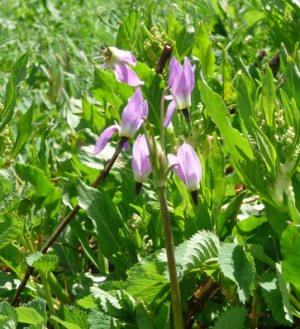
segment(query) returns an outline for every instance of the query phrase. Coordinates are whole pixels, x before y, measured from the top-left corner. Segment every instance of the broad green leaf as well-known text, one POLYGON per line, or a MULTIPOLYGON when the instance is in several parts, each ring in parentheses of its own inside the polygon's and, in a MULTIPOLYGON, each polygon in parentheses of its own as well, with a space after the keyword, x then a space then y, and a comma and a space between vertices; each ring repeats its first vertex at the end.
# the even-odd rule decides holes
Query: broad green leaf
POLYGON ((271 311, 275 321, 279 324, 286 325, 290 323, 286 318, 284 308, 282 297, 278 284, 278 282, 275 272, 265 274, 260 280, 259 285, 261 288, 264 299, 268 307, 271 311))
POLYGON ((28 58, 31 53, 32 52, 28 51, 19 58, 14 65, 12 73, 6 87, 6 92, 4 100, 4 109, 0 113, 0 133, 4 127, 11 119, 14 113, 14 108, 16 101, 16 90, 19 84, 25 79, 26 73, 26 69, 28 61, 28 58))
POLYGON ((154 319, 152 314, 151 313, 151 312, 143 301, 139 301, 136 308, 136 320, 139 329, 155 329, 154 324, 154 319))
POLYGON ((158 329, 170 329, 170 303, 164 303, 161 307, 161 308, 156 318, 155 323, 155 328, 158 329))
POLYGON ((195 43, 193 48, 192 53, 195 57, 199 58, 201 64, 201 68, 206 79, 208 79, 213 76, 215 65, 215 57, 213 51, 212 52, 211 42, 209 38, 208 34, 205 28, 204 24, 199 24, 198 30, 196 32, 195 39, 195 43))
POLYGON ((16 309, 18 314, 18 322, 29 324, 37 325, 41 325, 44 321, 43 317, 33 308, 31 307, 21 306, 16 309))
POLYGON ((71 329, 77 329, 78 327, 82 329, 87 327, 88 326, 87 319, 87 314, 81 310, 73 306, 66 305, 62 305, 58 312, 59 313, 56 313, 57 318, 56 321, 57 321, 65 326, 66 328, 71 329))
POLYGON ((264 160, 266 166, 269 173, 270 172, 272 176, 272 177, 276 178, 278 164, 279 162, 276 151, 274 147, 266 135, 263 131, 257 124, 254 120, 253 118, 250 118, 253 130, 260 154, 264 160))
POLYGON ((283 306, 285 317, 285 319, 291 323, 293 323, 293 320, 292 311, 289 299, 290 299, 289 292, 287 288, 287 284, 286 283, 283 279, 282 274, 282 270, 281 265, 277 263, 276 266, 276 274, 278 282, 279 289, 281 293, 282 297, 283 306))
POLYGON ((218 255, 219 247, 219 240, 217 236, 213 233, 208 231, 199 231, 188 240, 184 242, 180 245, 175 248, 175 253, 176 263, 182 266, 182 272, 184 273, 197 268, 205 267, 206 263, 217 259, 218 255))
POLYGON ((32 127, 33 108, 33 104, 24 115, 23 114, 18 123, 18 134, 12 151, 11 158, 14 158, 21 150, 27 141, 30 135, 32 127))
POLYGON ((240 301, 244 304, 248 299, 254 287, 255 271, 255 266, 252 257, 249 253, 245 252, 242 246, 231 243, 225 243, 220 247, 219 258, 219 263, 224 276, 234 281, 237 285, 237 289, 240 301))
POLYGON ((22 218, 15 216, 12 220, 1 218, 0 219, 0 249, 4 248, 18 238, 23 232, 24 222, 22 218))
POLYGON ((85 95, 82 99, 82 107, 85 120, 86 120, 89 127, 95 134, 99 135, 105 126, 106 123, 105 116, 100 114, 100 109, 89 102, 86 96, 85 95))
POLYGON ((299 275, 300 261, 300 229, 295 225, 290 224, 283 232, 280 240, 281 252, 283 258, 282 267, 282 273, 284 280, 288 283, 292 283, 300 292, 300 279, 299 275))
POLYGON ((240 74, 239 73, 235 83, 235 87, 237 91, 238 99, 238 110, 241 117, 247 130, 251 132, 250 116, 255 117, 256 94, 256 87, 254 81, 244 72, 240 74))
POLYGON ((223 238, 227 235, 230 234, 233 228, 237 223, 237 217, 240 211, 240 208, 245 197, 247 192, 243 191, 244 192, 241 192, 232 200, 228 206, 225 211, 224 211, 217 217, 216 222, 216 227, 218 235, 223 238))
POLYGON ((276 88, 273 80, 274 78, 271 70, 269 66, 267 64, 266 68, 266 72, 265 75, 263 79, 262 96, 262 105, 266 121, 266 123, 268 127, 273 128, 274 120, 274 111, 276 99, 276 88))
POLYGON ((173 50, 177 56, 180 61, 186 56, 189 56, 192 50, 194 42, 194 32, 190 30, 189 30, 183 25, 176 21, 175 17, 171 16, 169 19, 168 30, 168 34, 171 39, 174 40, 174 48, 173 50))
MULTIPOLYGON (((120 235, 123 225, 122 220, 118 211, 109 196, 105 192, 97 190, 88 186, 81 182, 78 184, 78 195, 77 197, 79 205, 85 210, 87 215, 93 222, 95 231, 96 231, 99 244, 99 247, 103 253, 110 261, 118 266, 120 270, 126 269, 130 264, 127 257, 122 254, 124 246, 121 239, 120 235)), ((129 245, 130 240, 127 240, 129 245)))
POLYGON ((16 170, 18 175, 21 179, 30 183, 35 186, 36 190, 36 195, 35 195, 37 199, 41 199, 40 206, 49 206, 49 208, 53 214, 59 210, 61 202, 61 193, 58 188, 53 186, 42 170, 34 166, 20 163, 16 163, 16 170))
POLYGON ((15 322, 17 322, 18 318, 18 315, 16 309, 11 306, 8 302, 4 301, 0 302, 0 314, 8 317, 15 322))
POLYGON ((101 312, 96 309, 95 309, 91 311, 88 316, 89 329, 112 329, 116 327, 112 324, 116 322, 115 321, 112 317, 101 312))
POLYGON ((32 266, 38 270, 43 271, 41 272, 47 273, 55 270, 56 267, 58 263, 58 258, 56 255, 52 254, 46 254, 44 255, 33 262, 32 266))
POLYGON ((245 308, 239 307, 235 307, 228 310, 219 317, 214 327, 214 329, 242 329, 244 328, 244 324, 246 317, 247 312, 245 308))
POLYGON ((81 329, 83 328, 73 323, 62 320, 56 316, 55 315, 51 315, 51 319, 62 325, 64 327, 68 329, 81 329))
POLYGON ((167 268, 167 263, 158 262, 155 256, 150 256, 141 261, 128 270, 128 279, 124 289, 136 299, 141 299, 149 305, 155 302, 160 303, 159 295, 164 294, 169 285, 168 281, 164 272, 167 268))
POLYGON ((224 141, 224 145, 230 156, 235 169, 239 175, 246 183, 249 186, 266 194, 266 187, 260 173, 259 163, 257 162, 249 141, 240 134, 240 132, 232 127, 230 121, 226 107, 220 95, 212 91, 205 83, 198 79, 200 85, 200 89, 202 100, 206 107, 208 113, 217 126, 221 133, 221 135, 224 141))

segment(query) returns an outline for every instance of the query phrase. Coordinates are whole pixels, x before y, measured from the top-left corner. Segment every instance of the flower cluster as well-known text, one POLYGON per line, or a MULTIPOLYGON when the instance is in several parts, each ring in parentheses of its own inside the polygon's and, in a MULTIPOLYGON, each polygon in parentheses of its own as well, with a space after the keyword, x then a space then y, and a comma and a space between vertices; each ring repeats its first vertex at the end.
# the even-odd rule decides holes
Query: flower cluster
MULTIPOLYGON (((183 111, 187 120, 189 118, 188 108, 191 106, 191 96, 194 86, 194 69, 186 56, 182 67, 174 56, 170 62, 170 70, 168 84, 171 94, 165 97, 171 101, 167 110, 164 126, 168 126, 174 113, 175 109, 183 111)), ((128 149, 128 140, 133 139, 136 133, 139 129, 148 115, 148 105, 147 101, 143 99, 142 90, 138 88, 128 102, 123 112, 121 125, 116 124, 112 125, 104 130, 97 141, 95 147, 94 154, 97 154, 103 150, 116 130, 120 137, 127 140, 124 147, 128 149)), ((168 153, 168 161, 171 169, 184 183, 191 194, 196 205, 198 204, 197 195, 197 191, 200 187, 200 182, 202 174, 202 169, 200 161, 194 149, 188 144, 184 144, 178 149, 177 156, 168 153)), ((111 47, 105 51, 106 59, 104 66, 110 66, 113 70, 118 81, 127 83, 132 86, 142 85, 143 83, 132 69, 128 65, 135 66, 136 62, 135 58, 130 52, 111 47)), ((138 136, 133 146, 132 166, 136 185, 136 195, 140 192, 142 185, 147 179, 151 173, 152 169, 150 158, 150 153, 148 147, 147 137, 143 134, 138 136)))

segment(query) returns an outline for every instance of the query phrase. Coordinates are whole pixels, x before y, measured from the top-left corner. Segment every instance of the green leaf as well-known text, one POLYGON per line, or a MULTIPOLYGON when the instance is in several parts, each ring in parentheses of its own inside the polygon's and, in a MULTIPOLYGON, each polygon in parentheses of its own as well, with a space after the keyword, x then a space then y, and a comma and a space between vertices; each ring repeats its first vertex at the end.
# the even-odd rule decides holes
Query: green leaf
POLYGON ((283 260, 282 265, 282 273, 284 280, 288 283, 292 283, 300 291, 300 279, 299 275, 300 257, 300 229, 295 225, 290 224, 283 232, 280 241, 281 252, 283 260))
POLYGON ((137 305, 136 310, 136 320, 139 329, 155 329, 154 324, 154 320, 153 316, 148 308, 145 303, 141 300, 137 305))
POLYGON ((245 308, 240 307, 235 307, 228 310, 219 317, 214 327, 214 329, 229 329, 227 328, 234 329, 243 329, 246 316, 247 313, 245 308))
POLYGON ((269 173, 270 172, 272 176, 272 177, 276 177, 279 160, 278 160, 276 151, 274 147, 264 132, 259 127, 253 118, 250 118, 253 130, 260 154, 264 160, 266 166, 269 173))
POLYGON ((182 266, 182 271, 183 273, 187 272, 196 268, 200 268, 210 261, 217 259, 219 250, 219 240, 217 236, 213 233, 208 231, 199 231, 188 240, 184 242, 175 248, 175 253, 176 263, 182 266))
POLYGON ((186 56, 188 56, 191 52, 193 47, 194 41, 194 32, 189 30, 183 25, 177 22, 174 16, 169 17, 168 32, 168 36, 169 34, 170 38, 174 40, 174 48, 176 49, 172 50, 177 53, 177 56, 180 61, 186 56))
POLYGON ((41 325, 44 321, 43 317, 34 309, 35 308, 22 306, 16 309, 18 314, 18 322, 36 325, 41 325))
POLYGON ((123 245, 119 233, 123 226, 123 223, 119 213, 108 194, 102 191, 99 191, 84 184, 81 181, 78 186, 78 197, 77 197, 79 205, 85 210, 87 215, 92 221, 94 225, 101 250, 103 253, 110 261, 118 266, 121 271, 127 269, 130 264, 128 261, 128 257, 125 257, 122 252, 123 250, 123 245))
POLYGON ((286 318, 285 315, 284 307, 280 290, 278 285, 278 281, 275 273, 274 272, 263 275, 259 282, 262 292, 263 297, 268 307, 271 311, 274 319, 278 324, 286 325, 290 323, 286 318))
POLYGON ((101 115, 100 112, 99 108, 95 106, 89 102, 86 96, 82 96, 82 107, 85 120, 86 120, 89 127, 95 134, 99 135, 101 131, 102 131, 106 124, 106 121, 104 115, 101 115))
POLYGON ((95 309, 91 311, 88 316, 88 322, 90 326, 89 329, 112 329, 116 327, 112 325, 115 323, 115 322, 112 317, 101 312, 95 309))
POLYGON ((250 116, 255 117, 256 94, 256 87, 254 81, 244 72, 240 74, 239 73, 235 83, 235 87, 237 91, 238 99, 238 110, 241 117, 247 130, 251 133, 252 127, 250 121, 250 116))
POLYGON ((16 163, 16 170, 19 177, 23 180, 29 182, 36 187, 36 198, 41 200, 40 207, 45 206, 49 206, 49 208, 52 212, 52 216, 59 210, 61 202, 61 194, 60 190, 52 185, 47 177, 42 170, 38 168, 33 166, 20 163, 16 163))
POLYGON ((124 289, 136 299, 142 299, 149 305, 155 302, 159 303, 159 296, 165 293, 166 288, 168 288, 169 284, 164 272, 167 268, 166 263, 158 261, 155 254, 144 259, 138 263, 128 270, 128 279, 124 289))
POLYGON ((18 315, 16 309, 11 306, 8 302, 4 301, 3 300, 0 304, 0 313, 1 315, 9 317, 9 319, 14 320, 12 321, 17 322, 18 318, 18 315))
POLYGON ((201 68, 206 79, 209 79, 214 74, 215 62, 215 57, 211 47, 211 42, 208 36, 208 34, 203 23, 201 24, 200 24, 195 36, 195 41, 192 53, 195 57, 199 58, 201 64, 201 68))
POLYGON ((43 255, 40 251, 30 255, 26 257, 27 264, 45 273, 47 273, 55 270, 56 267, 58 262, 58 258, 56 255, 52 254, 47 254, 43 255))
POLYGON ((283 307, 285 315, 285 319, 291 323, 293 323, 293 319, 291 306, 289 301, 290 295, 289 297, 289 292, 287 288, 287 284, 284 281, 282 275, 282 270, 281 265, 277 263, 276 266, 276 274, 278 282, 279 289, 281 293, 282 297, 283 307))
POLYGON ((262 194, 267 192, 263 177, 262 177, 258 162, 254 154, 249 141, 240 134, 240 132, 232 127, 226 107, 220 95, 214 92, 203 82, 199 78, 200 89, 202 100, 206 107, 207 112, 217 126, 221 133, 221 135, 224 141, 224 146, 229 153, 235 170, 248 186, 256 190, 260 190, 262 194))
POLYGON ((156 318, 155 324, 155 328, 158 329, 170 329, 170 303, 164 303, 161 307, 161 308, 156 318))
POLYGON ((265 115, 266 123, 270 128, 273 128, 274 120, 274 111, 276 99, 276 88, 273 79, 274 79, 273 74, 268 64, 266 67, 266 71, 265 75, 263 79, 262 96, 262 102, 263 110, 265 115))
POLYGON ((28 110, 20 119, 18 123, 18 134, 12 150, 11 159, 15 157, 21 150, 27 141, 30 135, 32 127, 33 108, 33 104, 28 110))
POLYGON ((64 325, 66 328, 71 329, 83 328, 87 328, 88 325, 87 320, 87 314, 79 309, 73 306, 65 305, 63 305, 59 310, 57 314, 56 315, 56 321, 64 325))
POLYGON ((237 289, 240 301, 244 304, 248 299, 254 287, 255 271, 255 266, 252 257, 249 253, 245 252, 242 246, 231 243, 225 243, 220 247, 219 258, 219 263, 224 276, 234 281, 237 285, 237 289))
POLYGON ((12 220, 0 218, 0 249, 4 248, 15 240, 23 233, 24 223, 22 218, 15 216, 12 220))
POLYGON ((11 119, 14 113, 14 108, 16 101, 16 89, 21 82, 25 79, 26 74, 26 70, 28 58, 31 53, 32 52, 28 51, 19 58, 14 65, 12 73, 6 87, 6 92, 4 102, 4 109, 0 113, 0 133, 5 126, 11 119))
POLYGON ((81 327, 73 323, 72 323, 62 320, 56 316, 52 314, 51 319, 64 326, 65 328, 70 329, 82 329, 81 327))

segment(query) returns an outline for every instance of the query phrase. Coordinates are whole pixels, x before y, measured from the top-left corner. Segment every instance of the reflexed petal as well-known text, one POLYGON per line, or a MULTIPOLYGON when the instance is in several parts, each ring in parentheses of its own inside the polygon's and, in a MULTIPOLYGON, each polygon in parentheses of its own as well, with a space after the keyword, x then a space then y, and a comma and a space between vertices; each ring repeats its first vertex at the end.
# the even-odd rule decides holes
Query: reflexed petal
POLYGON ((191 106, 191 92, 190 92, 188 83, 184 72, 182 72, 182 74, 176 79, 172 88, 171 89, 172 94, 174 99, 176 103, 176 108, 179 109, 183 109, 187 108, 191 106))
POLYGON ((147 178, 150 174, 152 169, 151 164, 149 158, 149 152, 147 142, 145 136, 146 135, 139 135, 134 144, 133 147, 132 167, 133 169, 135 181, 140 182, 145 182, 147 178))
POLYGON ((173 100, 173 96, 171 95, 165 95, 164 98, 166 100, 173 100))
POLYGON ((174 83, 178 76, 182 74, 183 70, 181 66, 177 60, 175 56, 174 55, 170 62, 170 67, 169 78, 168 83, 169 87, 172 87, 174 83))
POLYGON ((136 64, 136 60, 132 53, 128 51, 122 50, 115 47, 109 47, 110 52, 111 50, 112 56, 112 60, 117 61, 120 63, 128 64, 131 65, 135 66, 136 64))
POLYGON ((143 114, 143 110, 147 115, 146 110, 146 103, 144 103, 141 91, 139 87, 134 94, 129 100, 128 103, 125 108, 122 115, 122 125, 120 133, 120 136, 124 136, 129 138, 133 138, 136 132, 140 127, 143 122, 142 118, 143 114))
POLYGON ((164 126, 166 129, 169 125, 173 115, 176 108, 176 104, 175 101, 172 101, 169 105, 167 110, 166 117, 164 125, 164 126))
POLYGON ((194 73, 194 69, 191 65, 189 59, 186 57, 185 56, 184 63, 184 72, 186 79, 189 91, 191 93, 194 88, 194 80, 195 82, 194 73))
POLYGON ((105 147, 115 131, 118 130, 118 131, 120 130, 120 126, 118 125, 112 125, 105 129, 101 134, 96 143, 94 151, 94 155, 95 155, 102 151, 105 147))
POLYGON ((185 178, 183 170, 178 158, 172 154, 168 154, 168 161, 170 166, 174 166, 172 170, 183 182, 184 184, 185 182, 185 178))
POLYGON ((179 149, 177 155, 179 162, 181 163, 185 178, 185 183, 189 191, 191 191, 199 189, 199 184, 201 179, 202 173, 202 168, 201 163, 196 153, 190 144, 183 144, 179 149))
POLYGON ((131 86, 135 87, 136 86, 142 85, 145 83, 144 82, 140 80, 136 73, 128 66, 125 64, 119 63, 121 64, 116 64, 111 66, 116 76, 117 80, 117 81, 126 83, 131 86))

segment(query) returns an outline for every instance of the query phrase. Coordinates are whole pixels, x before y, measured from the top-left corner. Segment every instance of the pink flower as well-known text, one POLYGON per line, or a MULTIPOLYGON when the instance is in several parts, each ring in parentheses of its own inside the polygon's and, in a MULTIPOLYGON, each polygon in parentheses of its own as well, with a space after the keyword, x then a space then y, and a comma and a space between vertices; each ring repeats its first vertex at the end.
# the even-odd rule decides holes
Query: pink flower
POLYGON ((131 69, 128 65, 136 66, 136 60, 132 53, 128 51, 121 50, 117 48, 113 47, 108 47, 105 52, 105 56, 106 63, 101 66, 105 67, 109 66, 114 72, 118 82, 124 82, 131 86, 135 87, 144 84, 144 82, 140 80, 136 73, 131 69))
POLYGON ((194 150, 190 144, 184 144, 178 149, 177 156, 171 155, 173 154, 168 154, 168 159, 170 166, 174 165, 173 169, 172 169, 175 173, 183 182, 186 186, 189 192, 191 192, 194 201, 196 205, 198 204, 197 195, 197 191, 200 187, 200 182, 202 175, 202 167, 199 158, 194 150))
POLYGON ((151 164, 149 158, 149 151, 145 135, 144 134, 138 136, 133 146, 132 169, 133 167, 134 178, 136 182, 141 183, 145 182, 150 174, 152 170, 151 164))
POLYGON ((176 109, 181 110, 187 110, 191 105, 191 95, 194 88, 194 69, 191 65, 189 60, 186 56, 184 59, 184 66, 182 67, 179 63, 175 57, 173 57, 170 62, 170 70, 168 83, 172 96, 167 96, 167 99, 172 100, 168 107, 165 120, 164 127, 168 127, 169 124, 176 109))
POLYGON ((96 143, 95 147, 94 154, 97 154, 103 150, 112 136, 115 131, 118 131, 120 137, 124 137, 128 139, 133 139, 137 131, 143 123, 143 118, 147 118, 148 114, 148 104, 146 100, 144 100, 140 88, 138 88, 134 94, 129 100, 128 103, 124 109, 122 116, 122 126, 114 125, 110 126, 103 131, 100 136, 96 143))

